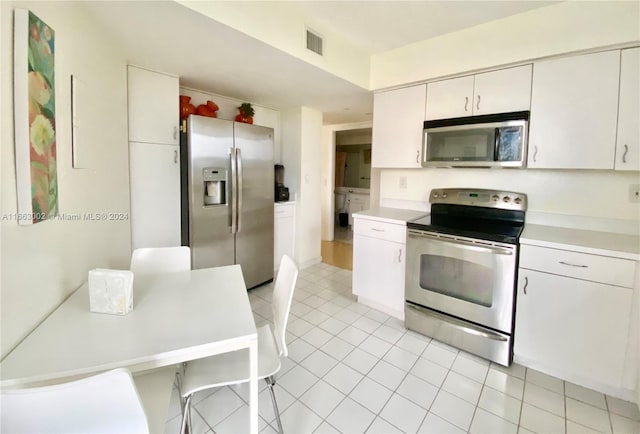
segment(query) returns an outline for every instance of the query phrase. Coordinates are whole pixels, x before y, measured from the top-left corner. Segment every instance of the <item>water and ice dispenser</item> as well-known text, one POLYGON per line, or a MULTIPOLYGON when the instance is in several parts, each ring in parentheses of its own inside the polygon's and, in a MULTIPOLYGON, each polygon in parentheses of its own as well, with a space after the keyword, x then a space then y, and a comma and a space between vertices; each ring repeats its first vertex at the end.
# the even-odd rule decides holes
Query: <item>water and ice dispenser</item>
POLYGON ((227 204, 226 192, 227 174, 227 169, 218 167, 208 167, 203 169, 204 195, 204 205, 223 205, 227 204))

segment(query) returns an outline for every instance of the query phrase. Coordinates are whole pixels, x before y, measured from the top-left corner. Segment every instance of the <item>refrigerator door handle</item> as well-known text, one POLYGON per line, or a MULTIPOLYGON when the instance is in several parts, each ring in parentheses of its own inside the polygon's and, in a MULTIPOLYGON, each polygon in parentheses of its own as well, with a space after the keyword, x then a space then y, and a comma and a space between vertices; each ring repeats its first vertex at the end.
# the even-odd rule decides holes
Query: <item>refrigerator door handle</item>
POLYGON ((241 232, 242 226, 242 220, 243 198, 243 170, 241 149, 236 147, 236 154, 238 175, 237 178, 238 179, 237 186, 238 205, 237 210, 237 233, 241 232))
POLYGON ((230 155, 231 175, 231 216, 231 233, 233 234, 237 233, 237 225, 236 227, 237 219, 237 177, 236 154, 236 148, 230 148, 229 151, 230 155))

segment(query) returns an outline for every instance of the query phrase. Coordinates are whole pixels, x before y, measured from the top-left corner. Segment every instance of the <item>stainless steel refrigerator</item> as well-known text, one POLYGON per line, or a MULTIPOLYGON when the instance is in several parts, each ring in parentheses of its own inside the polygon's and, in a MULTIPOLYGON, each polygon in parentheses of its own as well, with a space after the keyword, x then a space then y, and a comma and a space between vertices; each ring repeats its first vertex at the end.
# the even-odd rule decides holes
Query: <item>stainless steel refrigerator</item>
POLYGON ((247 288, 251 288, 273 279, 274 269, 274 192, 273 129, 264 127, 196 115, 190 115, 187 121, 187 127, 181 144, 182 174, 182 244, 190 246, 193 269, 237 264, 241 265, 247 288))

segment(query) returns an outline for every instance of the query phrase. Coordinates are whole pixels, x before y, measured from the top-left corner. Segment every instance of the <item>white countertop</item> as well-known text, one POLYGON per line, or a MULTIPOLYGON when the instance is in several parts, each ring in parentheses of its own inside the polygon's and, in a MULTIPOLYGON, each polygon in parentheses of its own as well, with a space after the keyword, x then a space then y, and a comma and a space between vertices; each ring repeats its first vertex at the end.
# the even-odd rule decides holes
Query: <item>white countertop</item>
POLYGON ((405 209, 393 208, 374 208, 352 214, 354 218, 358 218, 399 224, 403 224, 410 220, 413 220, 419 218, 428 214, 428 212, 405 209))
POLYGON ((576 251, 593 254, 636 260, 640 260, 640 237, 636 235, 622 234, 609 232, 597 231, 531 224, 526 224, 519 243, 530 245, 576 251))
POLYGON ((274 206, 276 207, 281 206, 295 205, 296 201, 294 200, 289 200, 291 201, 286 201, 274 202, 274 206))

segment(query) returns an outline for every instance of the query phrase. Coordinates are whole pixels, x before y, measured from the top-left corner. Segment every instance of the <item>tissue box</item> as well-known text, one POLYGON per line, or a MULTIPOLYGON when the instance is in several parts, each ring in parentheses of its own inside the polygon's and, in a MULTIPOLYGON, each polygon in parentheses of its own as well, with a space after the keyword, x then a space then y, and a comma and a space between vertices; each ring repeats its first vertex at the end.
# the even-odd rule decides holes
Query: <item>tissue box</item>
POLYGON ((131 311, 133 307, 133 273, 128 270, 95 269, 89 271, 88 281, 90 309, 91 312, 125 315, 131 311))

